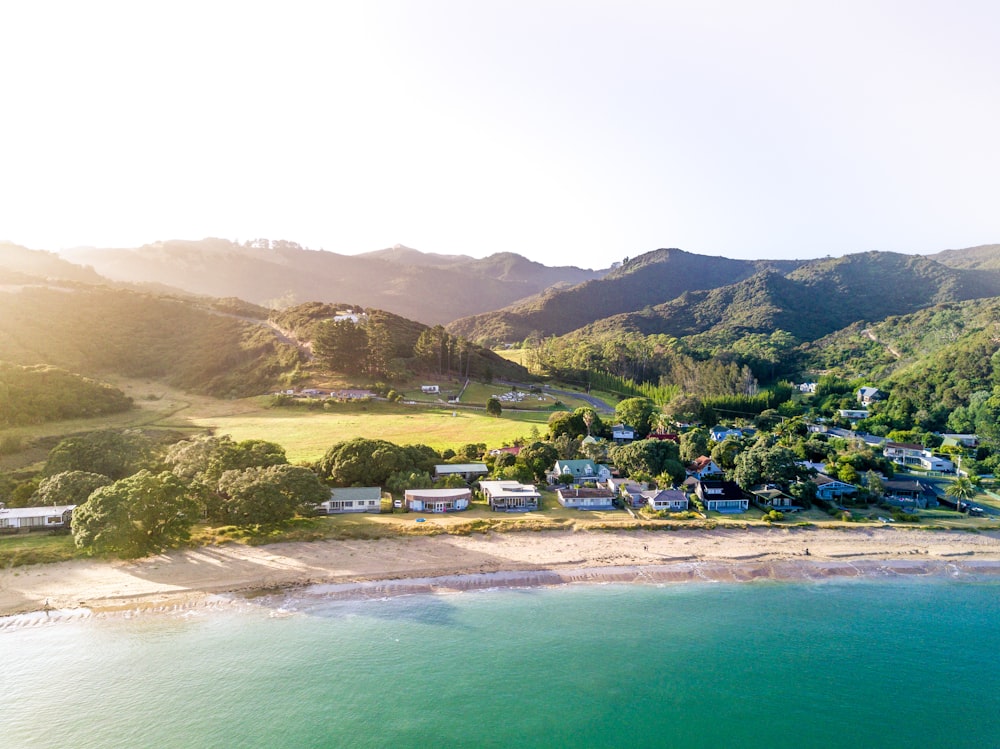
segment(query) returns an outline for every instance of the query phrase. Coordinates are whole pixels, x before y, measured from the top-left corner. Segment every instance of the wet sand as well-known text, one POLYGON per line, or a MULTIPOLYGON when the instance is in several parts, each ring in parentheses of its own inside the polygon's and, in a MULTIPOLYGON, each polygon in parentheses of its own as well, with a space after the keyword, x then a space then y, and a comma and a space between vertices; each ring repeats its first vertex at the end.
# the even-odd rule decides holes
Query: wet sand
POLYGON ((256 547, 231 544, 176 551, 136 561, 75 561, 0 570, 0 616, 32 612, 69 618, 91 613, 200 606, 224 593, 238 598, 295 589, 297 595, 332 597, 367 597, 499 587, 604 582, 633 583, 732 582, 761 580, 816 580, 851 577, 937 576, 1000 579, 1000 532, 969 533, 896 528, 771 528, 659 531, 550 531, 279 544, 256 547))

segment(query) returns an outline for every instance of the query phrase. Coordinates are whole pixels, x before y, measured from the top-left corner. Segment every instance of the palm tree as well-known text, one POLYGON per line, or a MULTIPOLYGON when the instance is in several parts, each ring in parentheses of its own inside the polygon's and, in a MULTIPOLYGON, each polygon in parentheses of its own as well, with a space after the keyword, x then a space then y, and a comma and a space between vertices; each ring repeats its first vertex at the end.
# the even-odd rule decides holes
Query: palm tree
POLYGON ((962 509, 963 500, 970 500, 976 493, 976 489, 974 484, 968 477, 960 476, 946 489, 945 493, 949 496, 955 498, 958 510, 962 509))

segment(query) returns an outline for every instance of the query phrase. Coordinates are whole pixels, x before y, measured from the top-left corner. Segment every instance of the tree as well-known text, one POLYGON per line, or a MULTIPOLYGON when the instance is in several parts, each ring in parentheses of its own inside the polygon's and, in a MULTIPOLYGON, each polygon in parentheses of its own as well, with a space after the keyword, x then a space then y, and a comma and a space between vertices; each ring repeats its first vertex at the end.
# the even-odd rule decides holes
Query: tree
POLYGON ((680 435, 680 459, 685 462, 690 462, 708 453, 710 437, 708 431, 704 429, 693 429, 680 435))
POLYGON ((544 480, 546 472, 552 468, 558 458, 558 452, 552 444, 544 442, 534 442, 522 448, 517 457, 517 462, 527 467, 537 481, 544 480))
POLYGON ((498 417, 502 414, 502 408, 500 402, 496 397, 492 397, 487 401, 486 408, 486 413, 491 416, 498 417))
POLYGON ((76 546, 101 553, 108 552, 127 558, 137 557, 169 547, 189 538, 190 528, 199 512, 198 503, 190 497, 184 484, 177 476, 168 472, 156 474, 144 470, 95 490, 86 503, 73 512, 72 530, 76 546))
POLYGON ((329 370, 351 374, 360 374, 366 370, 368 354, 368 334, 364 327, 349 320, 339 320, 335 321, 325 321, 317 326, 313 341, 313 352, 316 359, 329 370))
POLYGON ((388 492, 395 496, 402 496, 407 489, 423 489, 433 487, 433 480, 429 473, 416 471, 400 471, 388 477, 385 487, 388 492))
POLYGON ((552 443, 556 449, 561 459, 569 460, 576 459, 579 455, 582 441, 579 438, 571 437, 567 434, 563 434, 553 439, 552 443))
POLYGON ((388 478, 395 473, 412 471, 425 472, 432 468, 439 455, 431 448, 425 445, 412 445, 401 447, 385 440, 361 438, 354 438, 332 446, 318 463, 317 468, 319 475, 326 478, 335 486, 385 486, 388 478))
POLYGON ((104 475, 82 471, 66 471, 42 479, 32 498, 32 504, 37 506, 48 505, 82 505, 96 489, 111 484, 112 480, 104 475))
POLYGON ((976 495, 976 488, 972 481, 968 477, 960 476, 953 481, 944 492, 949 496, 955 498, 958 509, 961 510, 963 502, 970 500, 976 495))
POLYGON ((218 490, 224 499, 222 509, 225 520, 236 525, 261 525, 277 523, 291 518, 299 511, 313 507, 329 497, 329 489, 323 485, 313 472, 303 467, 283 464, 264 467, 253 467, 242 470, 230 470, 223 473, 219 481, 218 490))
POLYGON ((795 455, 791 450, 779 445, 771 446, 766 437, 762 437, 749 449, 742 452, 736 457, 733 472, 733 479, 744 491, 763 483, 774 483, 786 485, 797 477, 801 470, 795 461, 795 455))
POLYGON ((679 448, 674 442, 663 440, 647 439, 613 447, 610 452, 610 456, 616 467, 630 476, 638 472, 654 476, 667 472, 673 475, 677 474, 678 466, 681 474, 684 470, 679 461, 679 448))
POLYGON ((647 398, 636 397, 623 400, 617 404, 615 411, 616 419, 633 427, 640 438, 644 438, 650 433, 652 421, 657 410, 656 406, 653 401, 647 398))
POLYGON ((149 440, 140 433, 132 431, 123 432, 105 430, 63 440, 49 453, 43 474, 50 476, 67 471, 82 471, 104 475, 113 480, 117 480, 133 474, 149 459, 151 448, 149 440))
POLYGON ((711 453, 711 457, 719 467, 727 471, 734 469, 736 457, 740 454, 742 448, 741 443, 736 439, 732 437, 729 437, 714 446, 711 453))
POLYGON ((666 417, 674 422, 681 423, 688 423, 700 420, 703 408, 702 400, 695 396, 680 394, 671 399, 663 408, 663 412, 666 417))
POLYGON ((885 492, 885 485, 880 475, 873 470, 868 470, 865 475, 865 484, 870 497, 877 502, 881 500, 885 492))

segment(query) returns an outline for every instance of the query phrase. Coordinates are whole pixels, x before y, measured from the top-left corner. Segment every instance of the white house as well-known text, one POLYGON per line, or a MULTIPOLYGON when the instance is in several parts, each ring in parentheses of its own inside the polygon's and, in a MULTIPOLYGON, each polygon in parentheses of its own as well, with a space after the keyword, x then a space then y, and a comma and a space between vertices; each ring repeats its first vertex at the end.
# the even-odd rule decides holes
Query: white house
POLYGON ((713 459, 707 456, 701 456, 687 466, 686 470, 689 475, 699 479, 705 478, 709 476, 720 475, 724 473, 713 459))
POLYGON ((437 385, 422 385, 421 388, 422 393, 427 394, 438 394, 440 391, 440 387, 437 385))
POLYGON ((405 500, 408 509, 415 512, 440 513, 458 511, 468 509, 472 494, 469 488, 447 488, 445 489, 409 489, 405 491, 405 500))
POLYGON ((328 514, 335 514, 357 512, 381 512, 381 499, 382 493, 380 487, 348 487, 346 488, 335 488, 330 490, 330 499, 319 504, 318 508, 321 513, 328 514))
POLYGON ((501 480, 499 481, 481 481, 479 487, 490 506, 495 511, 530 511, 537 510, 541 496, 534 485, 524 484, 510 480, 501 480))
POLYGON ((918 444, 913 444, 888 442, 884 445, 883 456, 888 458, 895 463, 906 466, 914 466, 918 465, 926 470, 947 472, 954 471, 954 464, 949 460, 933 455, 931 451, 918 444))
POLYGON ((689 506, 689 501, 686 493, 681 490, 672 489, 668 490, 653 490, 645 491, 641 493, 649 507, 655 511, 681 512, 687 510, 689 506))
POLYGON ((557 498, 562 506, 569 508, 588 510, 604 510, 613 509, 615 495, 609 490, 605 488, 591 488, 572 487, 557 490, 557 498))
POLYGON ((602 484, 617 496, 621 497, 630 507, 637 508, 642 507, 646 505, 646 499, 642 496, 642 492, 648 490, 648 484, 645 482, 637 482, 630 478, 619 478, 611 477, 602 484))
POLYGON ((885 400, 887 395, 875 387, 869 387, 861 387, 856 393, 856 397, 859 402, 867 406, 874 402, 885 400))
POLYGON ((69 528, 72 512, 77 505, 54 505, 52 506, 17 508, 0 508, 0 529, 27 529, 32 530, 69 528))
POLYGON ((852 421, 866 419, 869 417, 870 413, 867 409, 838 409, 838 415, 842 418, 852 421))

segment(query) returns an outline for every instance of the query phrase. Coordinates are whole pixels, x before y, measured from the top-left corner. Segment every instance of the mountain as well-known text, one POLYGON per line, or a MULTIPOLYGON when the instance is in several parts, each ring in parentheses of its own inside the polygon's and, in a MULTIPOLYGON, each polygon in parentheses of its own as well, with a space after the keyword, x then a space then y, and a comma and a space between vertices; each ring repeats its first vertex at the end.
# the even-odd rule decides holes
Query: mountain
POLYGON ((0 283, 12 284, 31 283, 41 283, 52 280, 81 282, 86 283, 99 283, 104 280, 93 268, 83 267, 68 261, 53 252, 29 249, 9 242, 0 242, 0 283))
POLYGON ((100 274, 117 281, 159 283, 195 294, 216 297, 238 297, 260 305, 280 308, 310 301, 332 302, 346 298, 362 306, 389 310, 408 318, 434 324, 505 306, 557 284, 573 284, 602 275, 598 272, 571 268, 548 268, 508 252, 480 260, 462 256, 430 255, 399 246, 379 252, 353 256, 305 249, 293 242, 260 240, 246 246, 218 238, 195 241, 172 240, 130 249, 83 248, 66 251, 67 258, 93 266, 100 274))
POLYGON ((449 325, 449 330, 470 339, 495 343, 519 341, 536 332, 542 335, 560 335, 612 316, 640 310, 675 298, 686 292, 710 289, 738 282, 765 268, 789 270, 797 266, 797 261, 749 261, 697 255, 677 249, 659 249, 630 260, 604 276, 567 289, 553 289, 502 310, 458 320, 449 325))
POLYGON ((963 249, 947 250, 927 257, 949 267, 980 270, 1000 275, 1000 245, 992 244, 963 249))
POLYGON ((905 314, 933 304, 1000 295, 1000 277, 974 269, 950 267, 921 256, 873 252, 807 261, 742 261, 694 255, 677 250, 660 250, 636 258, 607 276, 567 290, 555 290, 495 313, 456 321, 448 329, 474 340, 518 341, 536 331, 544 335, 560 335, 576 329, 592 334, 637 333, 642 335, 665 334, 676 337, 703 336, 702 344, 725 345, 748 333, 769 333, 781 329, 801 340, 812 340, 861 320, 873 322, 894 314, 905 314))

